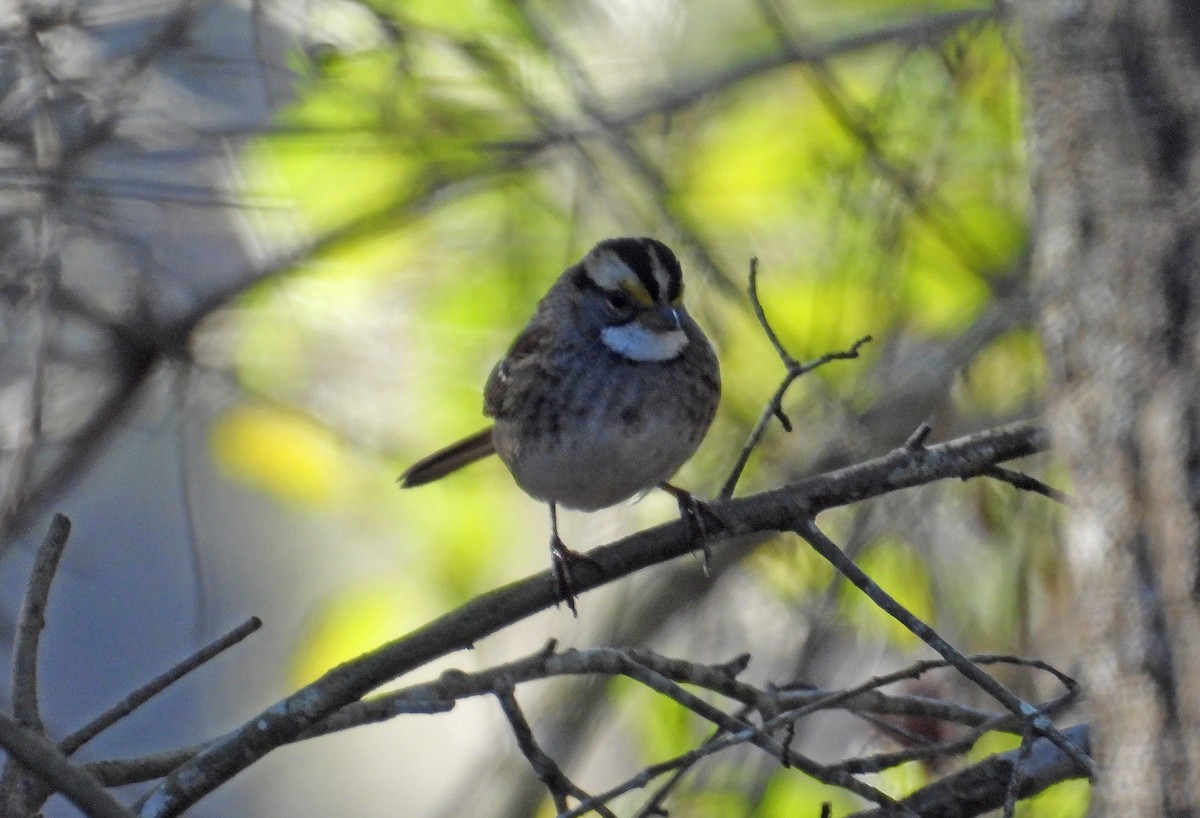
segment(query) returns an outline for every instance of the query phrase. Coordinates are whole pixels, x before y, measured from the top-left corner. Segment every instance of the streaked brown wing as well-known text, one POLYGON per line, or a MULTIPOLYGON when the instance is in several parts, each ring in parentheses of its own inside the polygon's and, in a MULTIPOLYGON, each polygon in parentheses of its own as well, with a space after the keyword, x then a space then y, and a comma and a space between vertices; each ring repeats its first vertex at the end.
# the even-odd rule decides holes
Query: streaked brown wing
POLYGON ((549 341, 549 331, 540 325, 530 325, 517 336, 505 357, 501 359, 493 369, 484 389, 484 414, 489 417, 497 417, 502 416, 512 409, 515 390, 524 376, 531 374, 530 367, 543 357, 540 353, 549 341))

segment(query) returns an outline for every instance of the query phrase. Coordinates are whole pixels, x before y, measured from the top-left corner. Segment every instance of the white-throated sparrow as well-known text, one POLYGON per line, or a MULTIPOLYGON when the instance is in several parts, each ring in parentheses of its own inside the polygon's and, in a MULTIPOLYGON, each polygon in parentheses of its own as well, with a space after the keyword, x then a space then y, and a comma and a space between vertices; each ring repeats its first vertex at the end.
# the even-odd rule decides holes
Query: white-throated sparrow
POLYGON ((399 477, 404 488, 431 482, 492 453, 498 454, 524 492, 549 504, 552 530, 551 549, 555 578, 562 597, 575 612, 571 561, 589 559, 566 548, 557 533, 556 506, 593 512, 658 486, 674 495, 694 532, 703 537, 702 503, 666 482, 698 448, 714 417, 720 394, 719 362, 705 335, 682 306, 682 270, 669 247, 652 238, 616 238, 600 242, 579 262, 566 270, 541 300, 533 317, 492 371, 484 390, 484 414, 494 419, 493 426, 420 460, 399 477))

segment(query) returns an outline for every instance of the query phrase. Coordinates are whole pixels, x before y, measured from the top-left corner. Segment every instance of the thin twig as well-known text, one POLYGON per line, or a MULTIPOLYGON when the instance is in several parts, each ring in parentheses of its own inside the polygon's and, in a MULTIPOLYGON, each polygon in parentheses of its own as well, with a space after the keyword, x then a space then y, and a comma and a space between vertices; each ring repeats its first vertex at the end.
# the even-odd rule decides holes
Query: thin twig
POLYGON ((806 374, 834 360, 858 359, 860 348, 873 339, 870 335, 860 338, 845 351, 828 353, 806 364, 799 363, 784 347, 766 315, 757 291, 758 261, 756 257, 750 260, 747 291, 753 311, 760 325, 786 370, 786 374, 762 412, 729 475, 717 495, 720 500, 730 500, 751 455, 763 438, 772 417, 777 418, 787 433, 791 431, 791 422, 782 408, 782 401, 794 381, 806 374))
POLYGON ((911 452, 919 452, 925 448, 925 443, 932 431, 932 425, 930 421, 926 420, 921 423, 903 445, 904 449, 911 452))
MULTIPOLYGON (((664 804, 666 799, 682 782, 684 778, 700 759, 697 759, 691 763, 683 764, 673 770, 667 780, 660 785, 632 818, 649 818, 667 816, 668 812, 664 804)), ((701 747, 707 746, 727 733, 724 727, 717 726, 701 745, 701 747)), ((744 705, 733 717, 739 720, 745 720, 753 708, 744 705)), ((784 742, 784 746, 790 748, 790 742, 784 742)))
MULTIPOLYGON (((71 530, 71 524, 66 516, 56 513, 35 556, 19 616, 15 641, 11 685, 13 715, 17 723, 42 735, 46 732, 40 714, 38 676, 40 636, 46 625, 45 613, 51 588, 71 530)), ((4 805, 5 814, 27 812, 27 793, 29 781, 20 766, 10 758, 5 762, 0 778, 0 804, 4 805)))
MULTIPOLYGON (((922 661, 894 673, 876 677, 852 688, 821 696, 818 700, 807 703, 803 706, 774 716, 756 727, 711 736, 704 745, 668 760, 646 767, 636 776, 595 797, 598 801, 605 802, 627 792, 646 786, 658 776, 687 769, 704 758, 737 745, 754 741, 759 737, 794 723, 796 719, 808 714, 863 695, 874 688, 919 675, 931 669, 952 666, 946 659, 922 661)), ((1067 693, 1043 708, 1053 713, 1076 695, 1078 687, 1073 679, 1042 661, 1003 655, 985 654, 971 657, 971 661, 981 664, 1001 663, 1031 666, 1051 673, 1068 687, 1067 693)), ((979 722, 988 725, 989 729, 1005 729, 1017 719, 1009 713, 979 722)), ((836 771, 850 772, 850 764, 845 763, 826 766, 820 771, 828 778, 836 778, 829 773, 836 771)), ((586 802, 560 818, 573 818, 586 812, 586 802)), ((900 812, 910 814, 911 810, 899 804, 900 812)))
POLYGON ((1030 756, 1034 739, 1032 730, 1026 730, 1023 734, 1018 753, 1012 769, 1005 795, 1003 810, 1002 814, 1003 818, 1013 818, 1021 787, 1024 782, 1024 768, 1030 756))
MULTIPOLYGON (((625 128, 638 125, 647 119, 671 116, 759 77, 811 61, 823 61, 883 45, 913 45, 940 40, 967 26, 995 19, 999 14, 993 6, 926 15, 868 31, 811 44, 799 44, 793 49, 772 51, 764 55, 747 59, 713 74, 690 82, 676 80, 667 87, 612 115, 609 120, 612 127, 625 128)), ((541 134, 533 138, 502 143, 497 146, 516 150, 539 151, 556 146, 563 141, 581 140, 594 136, 594 130, 584 125, 541 134)))
MULTIPOLYGON (((908 679, 915 679, 929 671, 953 666, 948 659, 932 659, 920 661, 892 673, 876 676, 857 685, 840 691, 824 694, 819 698, 793 710, 779 714, 790 720, 794 720, 820 709, 827 709, 843 703, 884 686, 908 679)), ((1053 713, 1078 695, 1079 686, 1076 680, 1045 662, 1038 660, 1000 654, 979 654, 966 657, 974 665, 1005 664, 1031 667, 1054 675, 1065 688, 1065 697, 1049 703, 1043 709, 1053 713)), ((1021 717, 1006 714, 1000 721, 993 724, 989 729, 1024 732, 1024 722, 1021 717)), ((996 722, 992 716, 987 716, 974 721, 973 725, 996 722)), ((947 714, 926 712, 930 715, 946 720, 947 714)), ((783 700, 789 688, 784 686, 778 689, 783 700)), ((969 723, 964 720, 958 718, 959 723, 969 723)))
POLYGON ((585 67, 568 46, 530 7, 527 0, 510 0, 510 7, 514 9, 530 36, 561 68, 568 87, 577 105, 616 155, 649 192, 648 204, 657 209, 659 218, 670 225, 707 279, 729 295, 735 291, 735 285, 722 270, 687 213, 670 207, 676 197, 671 189, 669 178, 642 147, 637 133, 615 125, 585 67))
POLYGON ((38 698, 38 657, 41 632, 46 626, 45 612, 50 591, 62 555, 69 537, 71 526, 68 517, 56 513, 37 552, 27 585, 18 622, 12 673, 12 699, 13 715, 21 725, 42 731, 38 698))
MULTIPOLYGON (((720 748, 743 742, 751 743, 778 759, 786 767, 794 768, 822 782, 842 788, 874 803, 884 805, 895 804, 894 800, 880 790, 851 776, 839 773, 831 773, 827 767, 792 751, 769 735, 770 731, 751 725, 715 707, 649 667, 635 661, 625 669, 625 675, 676 701, 683 706, 727 731, 730 738, 737 737, 737 741, 727 744, 716 741, 709 744, 709 748, 720 748)), ((611 791, 585 801, 562 817, 581 815, 597 804, 606 802, 617 796, 611 791)), ((703 756, 697 755, 680 763, 689 764, 703 756)), ((662 769, 660 774, 676 767, 662 769)), ((628 787, 632 789, 645 784, 628 787)))
MULTIPOLYGON (((639 774, 563 814, 558 818, 578 818, 593 808, 595 803, 605 803, 627 792, 644 787, 660 775, 692 766, 698 761, 730 747, 745 743, 753 743, 763 748, 778 748, 778 755, 786 766, 792 766, 820 781, 842 787, 886 808, 897 810, 897 814, 906 814, 917 818, 912 812, 880 791, 848 775, 832 772, 830 768, 805 759, 803 764, 790 763, 803 758, 777 742, 766 738, 768 733, 784 724, 773 718, 760 726, 748 726, 741 729, 731 729, 723 724, 727 734, 721 737, 712 737, 705 745, 662 762, 645 767, 639 774)), ((733 717, 728 717, 732 724, 733 717)))
POLYGON ((250 618, 221 637, 197 651, 164 673, 134 691, 90 722, 64 738, 59 744, 60 749, 69 756, 89 741, 171 685, 261 628, 263 622, 257 617, 250 618))
MULTIPOLYGON (((961 737, 914 748, 888 753, 881 753, 847 760, 831 766, 856 775, 879 772, 912 761, 931 761, 969 751, 984 734, 996 731, 1012 731, 1016 717, 1008 712, 977 724, 961 737)), ((1053 715, 1065 709, 1077 699, 1078 688, 1069 690, 1052 701, 1038 706, 1041 710, 1049 715, 1053 715)), ((890 729, 895 727, 880 719, 866 714, 859 714, 861 718, 867 718, 890 729)), ((1029 733, 1028 722, 1022 722, 1019 731, 1023 737, 1029 733)), ((973 662, 978 662, 977 657, 970 657, 973 662)))
MULTIPOLYGON (((700 751, 656 766, 654 774, 644 774, 597 798, 601 800, 646 785, 659 775, 673 771, 676 779, 702 758, 794 724, 799 717, 840 706, 849 712, 931 717, 986 730, 1013 730, 1020 722, 1009 713, 995 714, 945 702, 909 697, 886 696, 873 689, 949 666, 945 659, 924 660, 889 674, 877 676, 853 688, 832 692, 787 686, 762 689, 735 680, 748 663, 745 655, 719 665, 704 665, 664 657, 644 649, 597 648, 556 653, 553 642, 528 657, 474 673, 449 672, 432 681, 351 704, 293 740, 297 741, 405 715, 445 712, 459 699, 493 694, 497 684, 516 684, 563 675, 600 674, 625 675, 640 682, 649 681, 655 690, 670 696, 674 691, 662 679, 703 688, 742 703, 733 723, 742 724, 754 709, 763 714, 779 713, 757 727, 749 726, 730 739, 727 727, 719 725, 700 751)), ((143 757, 87 764, 88 771, 109 787, 149 781, 167 774, 205 749, 207 744, 143 757)), ((1027 666, 1054 674, 1068 689, 1065 695, 1039 706, 1047 713, 1058 713, 1078 691, 1074 680, 1042 661, 1010 656, 988 654, 969 657, 979 664, 1001 663, 1027 666)), ((828 770, 854 774, 861 771, 848 762, 828 766, 828 770)), ((648 803, 661 800, 671 782, 667 782, 648 803)), ((690 701, 676 699, 687 707, 690 701)))
POLYGON ((129 758, 114 758, 84 763, 79 766, 104 787, 115 787, 148 782, 161 778, 195 757, 199 753, 211 742, 129 758))
POLYGON ((1017 697, 942 638, 935 630, 915 616, 884 591, 847 557, 816 525, 810 517, 805 516, 796 520, 795 531, 877 605, 947 660, 953 667, 1020 718, 1029 719, 1034 730, 1052 742, 1094 779, 1096 773, 1095 762, 1061 733, 1041 711, 1017 697))
POLYGON ((1064 492, 1049 485, 1038 479, 1019 471, 993 465, 982 470, 978 476, 992 478, 1007 483, 1020 490, 1039 494, 1067 506, 1072 505, 1072 498, 1064 492))
POLYGON ((748 294, 754 314, 764 332, 786 369, 790 371, 798 366, 797 362, 790 354, 783 345, 767 317, 757 290, 758 268, 758 257, 752 257, 749 262, 748 285, 748 294))
MULTIPOLYGON (((499 681, 493 691, 499 702, 516 738, 518 746, 535 773, 549 791, 559 815, 569 810, 568 798, 573 797, 580 800, 587 800, 592 797, 576 785, 566 776, 551 757, 543 751, 537 743, 530 726, 515 696, 514 687, 511 682, 499 681)), ((617 818, 604 804, 597 804, 593 809, 606 818, 617 818)))
MULTIPOLYGON (((78 730, 67 736, 59 742, 59 749, 69 757, 90 740, 135 710, 150 699, 184 676, 239 642, 261 627, 261 621, 256 616, 252 618, 198 651, 169 670, 131 693, 115 705, 78 730)), ((30 812, 39 808, 53 792, 43 786, 40 790, 32 788, 24 795, 26 812, 30 812)), ((170 771, 159 768, 157 774, 141 780, 151 780, 170 771)), ((177 762, 175 766, 188 760, 191 756, 176 756, 177 762)), ((146 769, 133 762, 134 769, 146 769)), ((117 769, 112 765, 107 765, 106 771, 117 769)))

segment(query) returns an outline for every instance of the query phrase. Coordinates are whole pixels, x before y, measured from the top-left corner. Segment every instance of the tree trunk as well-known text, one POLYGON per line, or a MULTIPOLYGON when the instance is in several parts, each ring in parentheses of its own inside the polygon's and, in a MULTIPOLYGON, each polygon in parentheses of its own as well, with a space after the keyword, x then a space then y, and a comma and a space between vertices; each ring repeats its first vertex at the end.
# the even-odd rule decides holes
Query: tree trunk
POLYGON ((1078 591, 1082 663, 1095 726, 1094 743, 1103 774, 1097 785, 1097 813, 1116 816, 1193 815, 1200 813, 1200 618, 1198 609, 1197 558, 1200 449, 1198 360, 1200 345, 1200 5, 1193 0, 1020 0, 1017 14, 1028 53, 1034 183, 1034 270, 1041 329, 1051 374, 1050 417, 1055 443, 1070 471, 1077 504, 1068 523, 1067 542, 1078 591))

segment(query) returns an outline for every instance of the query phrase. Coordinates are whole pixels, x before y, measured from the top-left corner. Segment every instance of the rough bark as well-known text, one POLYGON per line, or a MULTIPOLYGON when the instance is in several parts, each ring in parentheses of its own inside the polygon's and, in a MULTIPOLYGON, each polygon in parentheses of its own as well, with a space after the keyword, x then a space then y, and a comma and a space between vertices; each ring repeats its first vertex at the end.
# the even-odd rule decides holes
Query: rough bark
POLYGON ((1198 345, 1200 310, 1200 6, 1192 0, 1023 0, 1017 10, 1029 58, 1032 152, 1035 165, 1034 268, 1041 328, 1051 373, 1050 422, 1056 445, 1070 470, 1077 502, 1066 538, 1078 592, 1083 667, 1094 718, 1094 746, 1103 770, 1096 807, 1102 815, 1195 815, 1200 808, 1200 614, 1197 607, 1198 467, 1200 460, 1198 345))

